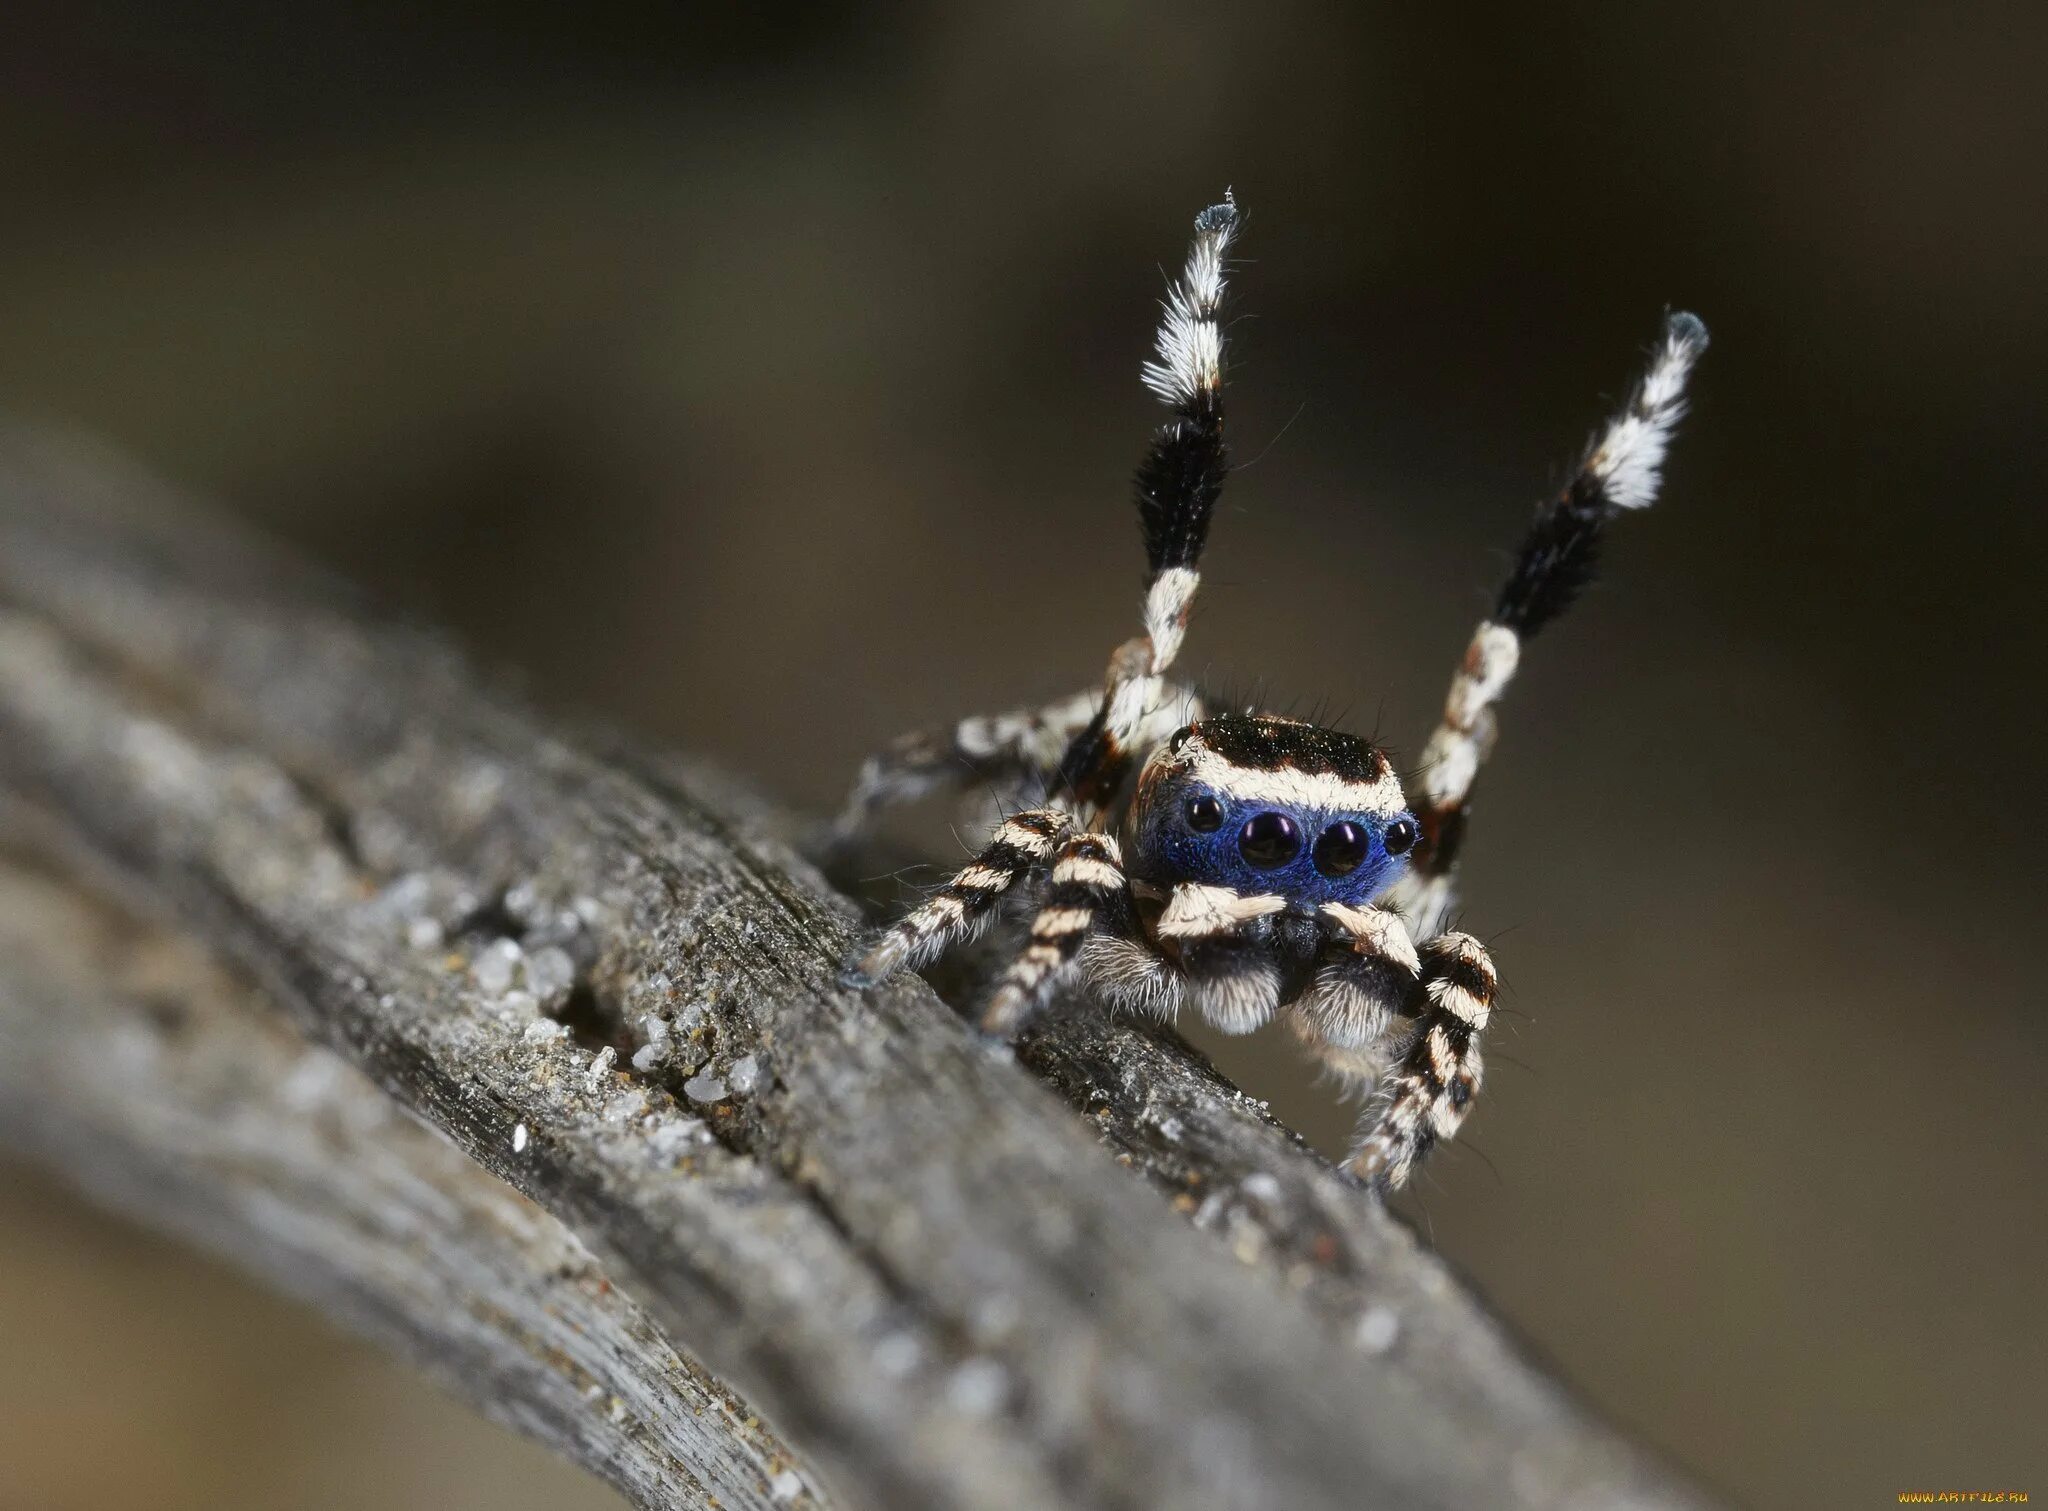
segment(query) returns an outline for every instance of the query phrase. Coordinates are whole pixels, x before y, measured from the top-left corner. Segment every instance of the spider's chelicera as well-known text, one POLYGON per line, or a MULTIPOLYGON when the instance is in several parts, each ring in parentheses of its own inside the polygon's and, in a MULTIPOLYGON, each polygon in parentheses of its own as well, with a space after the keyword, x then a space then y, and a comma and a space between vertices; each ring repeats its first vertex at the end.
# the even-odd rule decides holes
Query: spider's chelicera
POLYGON ((1112 654, 1104 686, 1041 709, 967 719, 951 729, 907 735, 866 763, 840 823, 851 833, 882 805, 992 782, 1025 804, 1000 821, 973 863, 861 950, 848 975, 863 984, 927 962, 985 929, 1017 894, 1034 904, 1028 935, 980 1015, 987 1033, 1011 1036, 1072 976, 1108 1006, 1168 1019, 1187 1007, 1223 1031, 1243 1034, 1278 1018, 1339 1079, 1370 1092, 1347 1170, 1381 1191, 1402 1186, 1435 1141, 1455 1134, 1481 1081, 1480 1039, 1495 1001, 1496 977, 1486 950, 1468 934, 1443 930, 1470 793, 1496 735, 1493 708, 1514 675, 1524 643, 1570 603, 1591 577, 1605 524, 1653 501, 1690 370, 1708 342, 1696 317, 1673 312, 1630 399, 1596 437, 1564 491, 1540 506, 1496 600, 1455 671, 1444 711, 1407 792, 1382 749, 1352 735, 1274 714, 1207 709, 1195 693, 1167 679, 1184 635, 1206 535, 1227 471, 1221 400, 1225 341, 1218 314, 1238 212, 1231 199, 1198 215, 1188 264, 1170 290, 1145 384, 1171 409, 1137 475, 1137 505, 1149 564, 1142 633, 1112 654))

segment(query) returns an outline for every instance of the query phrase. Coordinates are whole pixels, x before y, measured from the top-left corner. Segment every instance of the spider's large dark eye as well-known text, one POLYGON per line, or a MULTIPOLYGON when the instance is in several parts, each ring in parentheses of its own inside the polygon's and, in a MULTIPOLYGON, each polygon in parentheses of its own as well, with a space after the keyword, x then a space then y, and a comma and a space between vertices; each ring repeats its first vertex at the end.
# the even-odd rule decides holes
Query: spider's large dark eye
POLYGON ((1223 806, 1217 798, 1206 794, 1190 797, 1184 807, 1184 817, 1190 829, 1203 833, 1213 832, 1221 826, 1224 816, 1223 806))
POLYGON ((1292 819, 1278 812, 1267 812, 1257 815, 1245 824, 1238 838, 1239 851, 1249 864, 1260 869, 1274 869, 1288 864, 1299 854, 1302 844, 1300 831, 1292 819))
POLYGON ((1371 844, 1371 835, 1363 825, 1346 821, 1330 825, 1318 838, 1312 853, 1312 860, 1316 870, 1325 876, 1335 878, 1347 875, 1356 870, 1369 856, 1371 844))
POLYGON ((1384 842, 1388 855, 1401 856, 1413 848, 1419 837, 1419 829, 1415 821, 1404 817, 1389 825, 1385 833, 1384 842))

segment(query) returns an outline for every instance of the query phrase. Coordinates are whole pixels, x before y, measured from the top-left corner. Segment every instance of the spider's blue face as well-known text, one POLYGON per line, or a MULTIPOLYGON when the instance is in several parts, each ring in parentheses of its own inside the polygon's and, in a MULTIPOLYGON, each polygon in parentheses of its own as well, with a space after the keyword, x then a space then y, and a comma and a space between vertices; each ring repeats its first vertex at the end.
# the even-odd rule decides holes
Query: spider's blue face
POLYGON ((1272 716, 1218 715, 1188 726, 1154 758, 1145 772, 1132 820, 1135 842, 1132 875, 1166 888, 1185 881, 1225 887, 1244 895, 1277 894, 1303 913, 1332 902, 1363 906, 1398 878, 1420 832, 1384 754, 1362 739, 1272 716))

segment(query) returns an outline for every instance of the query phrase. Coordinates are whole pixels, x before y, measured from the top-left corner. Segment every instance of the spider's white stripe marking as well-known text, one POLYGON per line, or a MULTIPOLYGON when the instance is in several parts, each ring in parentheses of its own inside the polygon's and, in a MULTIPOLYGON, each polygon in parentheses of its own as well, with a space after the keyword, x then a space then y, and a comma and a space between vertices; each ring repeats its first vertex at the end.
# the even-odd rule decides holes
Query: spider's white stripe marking
POLYGON ((1357 813, 1388 819, 1404 811, 1405 803, 1399 782, 1390 774, 1374 782, 1354 782, 1330 773, 1313 774, 1285 767, 1265 771, 1237 766, 1214 751, 1190 741, 1181 757, 1191 776, 1216 791, 1244 801, 1357 813))
POLYGON ((1438 1007, 1460 1019, 1474 1029, 1483 1029, 1490 1019, 1490 1008, 1486 1002, 1455 984, 1448 981, 1440 980, 1430 983, 1429 995, 1438 1007))
POLYGON ((950 885, 961 889, 983 891, 998 891, 1006 889, 1014 879, 1011 873, 977 864, 966 868, 954 878, 950 885))
POLYGON ((933 897, 906 921, 914 925, 922 932, 956 922, 964 915, 966 908, 964 901, 956 896, 941 894, 933 897))
POLYGON ((1152 643, 1152 671, 1156 674, 1165 671, 1176 658, 1185 633, 1190 607, 1199 583, 1199 574, 1191 567, 1173 567, 1162 571, 1148 590, 1144 613, 1145 630, 1152 643))
POLYGON ((1286 909, 1287 898, 1275 894, 1243 896, 1229 888, 1184 882, 1176 887, 1153 932, 1163 938, 1200 938, 1228 932, 1232 927, 1286 909))
POLYGON ((1447 725, 1440 725, 1432 734, 1423 752, 1419 782, 1424 799, 1431 807, 1448 807, 1457 805, 1471 790, 1484 754, 1479 743, 1471 734, 1447 725))
POLYGON ((1587 461, 1587 470, 1600 481, 1609 500, 1620 509, 1646 508, 1655 499, 1672 432, 1685 411, 1684 388, 1691 369, 1708 345, 1704 326, 1693 315, 1675 314, 1667 318, 1664 337, 1629 407, 1612 421, 1587 461))
POLYGON ((1051 836, 1041 833, 1012 817, 1004 822, 998 830, 995 838, 1031 856, 1041 857, 1050 852, 1058 833, 1051 836))
POLYGON ((1518 669, 1522 640, 1512 628, 1483 620, 1475 633, 1449 691, 1443 717, 1446 724, 1458 730, 1472 731, 1481 714, 1500 697, 1518 669))
POLYGON ((1114 891, 1121 890, 1124 884, 1124 874, 1119 868, 1107 862, 1086 856, 1068 856, 1059 861, 1052 870, 1051 879, 1055 884, 1075 883, 1114 891))
POLYGON ((1164 682, 1156 676, 1140 676, 1117 681, 1111 690, 1107 726, 1128 748, 1134 732, 1140 729, 1159 703, 1164 682))
POLYGON ((1032 935, 1040 940, 1053 939, 1087 930, 1093 922, 1093 910, 1086 908, 1067 908, 1042 910, 1032 924, 1032 935))

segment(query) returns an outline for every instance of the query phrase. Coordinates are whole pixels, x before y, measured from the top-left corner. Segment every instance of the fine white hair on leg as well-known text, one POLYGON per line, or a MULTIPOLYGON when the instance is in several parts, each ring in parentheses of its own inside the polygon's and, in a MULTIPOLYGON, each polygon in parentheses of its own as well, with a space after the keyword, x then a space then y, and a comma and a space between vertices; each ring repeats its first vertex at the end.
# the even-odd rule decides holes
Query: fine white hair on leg
POLYGON ((1610 502, 1619 509, 1640 509, 1654 502, 1671 436, 1685 409, 1685 387, 1690 371, 1709 345, 1704 323, 1689 313, 1670 314, 1650 364, 1624 411, 1612 420, 1587 458, 1585 469, 1599 479, 1610 502))
POLYGON ((1200 393, 1220 387, 1222 377, 1223 338, 1216 316, 1225 290, 1224 259, 1239 222, 1233 195, 1226 194, 1226 201, 1203 212, 1196 220, 1196 232, 1182 276, 1170 286, 1156 343, 1157 360, 1146 363, 1141 372, 1145 383, 1163 402, 1176 407, 1192 402, 1200 393))
POLYGON ((1111 1009, 1162 1022, 1173 1021, 1186 1000, 1185 980, 1178 968, 1139 938, 1097 932, 1083 943, 1079 966, 1093 993, 1111 1009))
POLYGON ((1188 999, 1208 1024, 1223 1034, 1238 1036, 1252 1033, 1269 1022, 1280 1006, 1281 980, 1279 970, 1270 957, 1255 950, 1219 944, 1187 953, 1188 999))

